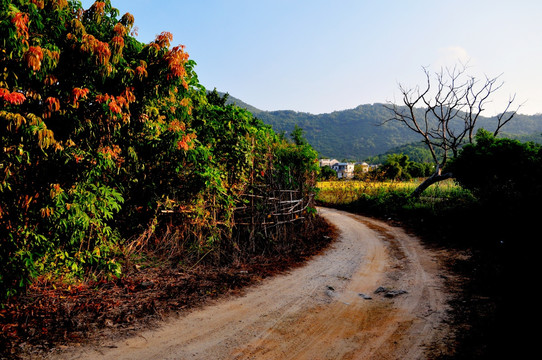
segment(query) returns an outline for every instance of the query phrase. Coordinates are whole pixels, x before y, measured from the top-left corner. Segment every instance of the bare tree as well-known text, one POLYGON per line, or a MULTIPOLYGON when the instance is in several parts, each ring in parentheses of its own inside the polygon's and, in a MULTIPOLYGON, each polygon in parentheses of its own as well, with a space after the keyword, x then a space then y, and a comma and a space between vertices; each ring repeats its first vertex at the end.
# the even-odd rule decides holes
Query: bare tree
MULTIPOLYGON (((399 85, 404 106, 400 106, 392 103, 385 106, 394 114, 386 121, 399 121, 413 131, 421 136, 423 142, 429 150, 435 163, 435 172, 417 187, 411 195, 416 198, 427 188, 437 182, 453 177, 452 173, 443 173, 443 169, 450 158, 456 156, 461 146, 467 143, 472 143, 480 116, 493 93, 502 87, 503 83, 499 81, 499 77, 492 78, 486 77, 484 83, 466 73, 466 65, 450 68, 443 68, 432 77, 427 68, 423 68, 426 78, 426 84, 424 88, 417 87, 409 89, 399 85)), ((515 115, 519 107, 512 111, 510 109, 516 96, 512 96, 502 113, 494 118, 495 122, 495 137, 500 131, 515 115)))

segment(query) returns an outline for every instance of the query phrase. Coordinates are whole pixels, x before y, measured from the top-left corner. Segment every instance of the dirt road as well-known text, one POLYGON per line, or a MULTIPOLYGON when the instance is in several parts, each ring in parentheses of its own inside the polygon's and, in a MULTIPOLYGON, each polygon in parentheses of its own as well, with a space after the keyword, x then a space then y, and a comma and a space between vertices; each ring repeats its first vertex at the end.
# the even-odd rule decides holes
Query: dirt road
POLYGON ((379 221, 330 209, 319 209, 320 213, 340 229, 340 236, 331 248, 302 267, 263 282, 247 291, 243 296, 220 301, 166 322, 161 328, 144 332, 134 338, 104 341, 102 345, 68 351, 56 358, 64 359, 334 359, 422 359, 430 357, 426 351, 441 352, 441 340, 449 335, 445 322, 446 296, 440 271, 435 255, 421 246, 419 240, 398 229, 379 221))

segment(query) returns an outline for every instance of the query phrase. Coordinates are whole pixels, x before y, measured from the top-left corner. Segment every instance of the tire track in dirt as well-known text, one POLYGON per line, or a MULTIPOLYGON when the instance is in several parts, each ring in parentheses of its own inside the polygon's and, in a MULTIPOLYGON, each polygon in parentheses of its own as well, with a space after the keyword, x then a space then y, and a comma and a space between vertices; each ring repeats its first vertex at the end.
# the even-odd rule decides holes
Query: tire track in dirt
POLYGON ((429 346, 438 346, 438 339, 448 336, 448 329, 445 324, 446 296, 435 255, 421 246, 419 240, 386 223, 336 210, 321 208, 318 212, 340 230, 339 238, 326 252, 287 274, 268 279, 249 289, 243 296, 222 300, 167 322, 159 329, 145 331, 136 337, 116 342, 106 341, 100 346, 72 350, 59 355, 61 359, 337 359, 423 359, 429 346), (406 292, 393 297, 373 293, 379 287, 406 292))

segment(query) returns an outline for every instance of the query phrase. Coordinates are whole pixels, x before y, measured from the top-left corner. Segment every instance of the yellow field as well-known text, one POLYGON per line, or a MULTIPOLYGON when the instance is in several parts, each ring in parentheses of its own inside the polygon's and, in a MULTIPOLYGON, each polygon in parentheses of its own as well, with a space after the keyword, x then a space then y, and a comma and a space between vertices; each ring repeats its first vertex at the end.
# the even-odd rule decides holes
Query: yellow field
MULTIPOLYGON (((353 201, 360 197, 362 194, 371 196, 375 196, 381 194, 392 191, 410 193, 422 182, 423 180, 403 181, 326 181, 318 182, 317 187, 320 190, 317 198, 322 201, 343 203, 353 201)), ((430 186, 422 195, 424 197, 432 197, 441 199, 456 195, 463 190, 454 180, 447 180, 430 186)))
POLYGON ((382 189, 413 189, 420 183, 418 182, 394 181, 387 181, 383 182, 377 181, 322 181, 317 183, 317 187, 322 190, 333 190, 337 189, 348 190, 366 190, 368 191, 382 189))

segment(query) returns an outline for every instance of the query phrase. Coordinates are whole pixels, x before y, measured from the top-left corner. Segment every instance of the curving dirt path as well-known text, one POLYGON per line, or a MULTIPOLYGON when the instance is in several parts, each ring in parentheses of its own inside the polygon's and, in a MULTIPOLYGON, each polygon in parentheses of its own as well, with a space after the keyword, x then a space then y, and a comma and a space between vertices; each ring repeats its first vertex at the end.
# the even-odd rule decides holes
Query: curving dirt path
POLYGON ((302 267, 263 282, 247 291, 243 296, 220 301, 167 322, 159 329, 149 330, 134 338, 106 341, 100 346, 71 350, 58 356, 63 359, 330 359, 425 359, 447 351, 442 340, 450 335, 446 322, 446 294, 436 255, 421 246, 419 240, 386 223, 336 210, 320 208, 319 213, 340 229, 340 236, 331 248, 302 267), (379 288, 384 291, 374 293, 379 288))

